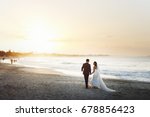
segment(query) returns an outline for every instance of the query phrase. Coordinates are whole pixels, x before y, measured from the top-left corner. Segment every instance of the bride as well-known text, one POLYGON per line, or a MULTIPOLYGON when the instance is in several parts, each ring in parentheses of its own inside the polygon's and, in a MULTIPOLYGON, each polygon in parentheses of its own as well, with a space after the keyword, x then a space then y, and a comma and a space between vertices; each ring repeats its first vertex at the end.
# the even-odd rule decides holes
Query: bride
POLYGON ((96 60, 93 64, 93 72, 90 74, 93 74, 93 80, 92 78, 91 83, 92 87, 100 88, 101 89, 108 92, 115 92, 115 90, 108 88, 105 84, 103 80, 100 76, 100 71, 98 67, 96 60))

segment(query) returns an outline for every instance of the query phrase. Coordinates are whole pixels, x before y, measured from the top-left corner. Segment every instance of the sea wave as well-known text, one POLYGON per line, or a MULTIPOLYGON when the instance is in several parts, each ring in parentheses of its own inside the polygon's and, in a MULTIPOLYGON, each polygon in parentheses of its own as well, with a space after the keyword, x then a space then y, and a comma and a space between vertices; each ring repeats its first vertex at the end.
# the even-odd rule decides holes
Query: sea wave
POLYGON ((130 57, 132 58, 127 57, 127 58, 114 57, 110 57, 108 56, 104 57, 98 56, 94 57, 89 56, 90 57, 54 57, 36 58, 30 58, 32 57, 25 58, 21 58, 18 62, 18 64, 23 65, 35 67, 53 69, 62 72, 67 75, 80 76, 80 77, 82 76, 81 67, 83 63, 84 63, 86 58, 90 58, 91 62, 90 63, 92 67, 92 61, 97 61, 100 67, 101 75, 102 77, 107 78, 117 79, 128 80, 148 81, 150 81, 150 59, 146 57, 147 58, 136 58, 130 57))

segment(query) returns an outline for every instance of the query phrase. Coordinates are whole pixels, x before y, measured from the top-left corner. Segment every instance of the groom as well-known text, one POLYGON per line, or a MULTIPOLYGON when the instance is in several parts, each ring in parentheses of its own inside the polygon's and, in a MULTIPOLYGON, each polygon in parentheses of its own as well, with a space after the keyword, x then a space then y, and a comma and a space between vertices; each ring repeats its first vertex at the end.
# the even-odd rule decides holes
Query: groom
POLYGON ((88 82, 89 76, 91 73, 91 65, 89 63, 89 59, 86 59, 86 63, 83 64, 81 70, 82 72, 83 70, 83 73, 85 81, 85 85, 88 90, 88 82))

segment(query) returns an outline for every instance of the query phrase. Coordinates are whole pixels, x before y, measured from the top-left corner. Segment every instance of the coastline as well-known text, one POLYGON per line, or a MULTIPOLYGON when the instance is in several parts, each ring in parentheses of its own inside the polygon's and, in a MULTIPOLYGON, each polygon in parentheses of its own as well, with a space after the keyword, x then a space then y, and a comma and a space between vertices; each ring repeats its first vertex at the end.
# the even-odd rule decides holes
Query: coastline
POLYGON ((66 76, 62 73, 47 69, 41 68, 35 68, 20 66, 12 65, 8 64, 0 63, 0 100, 149 100, 150 98, 150 83, 146 82, 132 81, 105 79, 104 80, 107 86, 118 91, 115 93, 110 93, 103 91, 99 89, 85 89, 84 86, 84 81, 83 77, 80 77, 66 76))

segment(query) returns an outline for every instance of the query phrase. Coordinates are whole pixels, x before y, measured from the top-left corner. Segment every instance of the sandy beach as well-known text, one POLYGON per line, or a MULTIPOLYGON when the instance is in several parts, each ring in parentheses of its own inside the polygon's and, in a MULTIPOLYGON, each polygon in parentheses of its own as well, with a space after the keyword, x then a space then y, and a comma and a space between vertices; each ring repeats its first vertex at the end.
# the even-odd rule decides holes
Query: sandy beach
POLYGON ((32 68, 14 65, 0 63, 0 99, 3 100, 146 100, 150 99, 150 83, 134 81, 133 81, 111 80, 107 79, 104 80, 108 87, 109 87, 116 90, 118 92, 113 93, 109 93, 101 90, 99 89, 86 89, 85 90, 83 77, 77 77, 67 76, 58 72, 53 71, 53 70, 37 68, 32 68))

